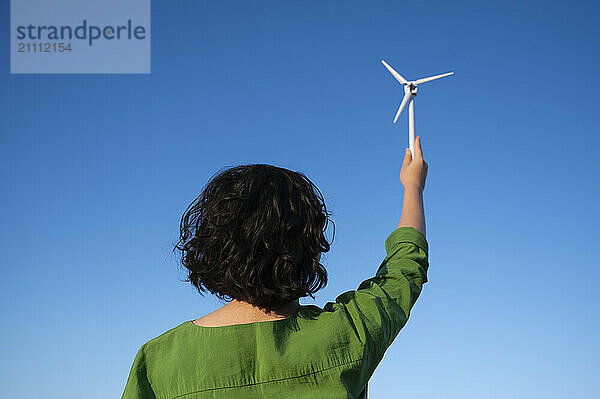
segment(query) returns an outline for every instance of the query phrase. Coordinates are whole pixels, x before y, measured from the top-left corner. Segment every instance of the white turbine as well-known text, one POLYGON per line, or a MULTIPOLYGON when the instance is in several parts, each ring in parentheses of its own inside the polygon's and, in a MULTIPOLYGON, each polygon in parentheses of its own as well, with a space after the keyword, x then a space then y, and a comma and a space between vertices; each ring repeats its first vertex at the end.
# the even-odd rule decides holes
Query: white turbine
POLYGON ((382 63, 395 78, 399 82, 404 85, 404 96, 394 119, 394 123, 396 123, 402 111, 408 102, 409 104, 409 149, 410 147, 412 157, 414 158, 415 126, 414 121, 414 98, 417 94, 417 86, 420 84, 455 74, 454 72, 450 72, 425 78, 423 78, 413 81, 408 81, 383 60, 381 60, 382 63))

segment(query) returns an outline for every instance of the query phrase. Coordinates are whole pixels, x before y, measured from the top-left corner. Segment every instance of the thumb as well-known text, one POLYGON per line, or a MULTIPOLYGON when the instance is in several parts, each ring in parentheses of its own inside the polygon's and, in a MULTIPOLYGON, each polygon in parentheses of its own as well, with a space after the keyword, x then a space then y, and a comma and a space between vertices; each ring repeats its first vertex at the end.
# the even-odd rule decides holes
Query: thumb
POLYGON ((410 149, 411 148, 406 148, 405 153, 405 154, 402 166, 403 167, 407 166, 412 160, 412 155, 410 149))

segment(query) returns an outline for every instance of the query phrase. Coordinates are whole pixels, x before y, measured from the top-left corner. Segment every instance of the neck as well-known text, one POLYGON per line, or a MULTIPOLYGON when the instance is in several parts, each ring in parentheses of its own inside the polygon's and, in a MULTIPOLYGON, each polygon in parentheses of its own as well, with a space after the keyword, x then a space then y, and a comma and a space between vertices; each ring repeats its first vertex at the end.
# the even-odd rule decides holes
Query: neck
POLYGON ((237 312, 243 312, 250 315, 265 316, 276 318, 283 317, 287 317, 293 314, 297 310, 299 306, 299 299, 282 304, 272 306, 268 309, 258 307, 246 302, 234 299, 222 308, 237 312))
POLYGON ((200 326, 211 327, 266 321, 284 319, 295 313, 300 306, 298 300, 291 301, 285 304, 274 306, 269 309, 260 308, 244 301, 232 300, 224 306, 209 314, 194 321, 194 323, 200 326))

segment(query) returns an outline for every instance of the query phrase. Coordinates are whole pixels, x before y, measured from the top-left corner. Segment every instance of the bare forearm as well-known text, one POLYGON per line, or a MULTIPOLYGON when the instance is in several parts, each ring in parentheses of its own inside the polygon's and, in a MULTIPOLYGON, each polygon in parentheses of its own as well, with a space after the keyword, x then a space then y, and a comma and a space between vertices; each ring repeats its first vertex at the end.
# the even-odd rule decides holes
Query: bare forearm
POLYGON ((400 180, 404 188, 404 197, 401 217, 398 227, 412 227, 425 235, 425 220, 423 202, 423 194, 428 166, 423 157, 420 136, 417 136, 415 140, 415 148, 414 159, 411 155, 410 149, 406 149, 403 163, 400 174, 400 180))
POLYGON ((422 191, 415 189, 405 189, 403 201, 402 212, 398 227, 412 227, 418 230, 426 236, 425 218, 424 214, 423 197, 422 191))

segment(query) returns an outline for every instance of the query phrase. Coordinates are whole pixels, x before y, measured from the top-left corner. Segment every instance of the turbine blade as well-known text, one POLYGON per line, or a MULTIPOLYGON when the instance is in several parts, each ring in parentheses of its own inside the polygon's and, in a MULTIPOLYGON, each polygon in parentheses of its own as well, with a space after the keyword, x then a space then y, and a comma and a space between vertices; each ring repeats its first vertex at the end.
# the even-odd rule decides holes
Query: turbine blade
POLYGON ((455 73, 453 72, 448 72, 450 73, 446 73, 429 77, 420 79, 414 82, 417 84, 423 83, 438 79, 448 76, 452 75, 455 73))
POLYGON ((388 70, 400 83, 404 84, 408 84, 408 81, 397 72, 389 65, 383 60, 380 61, 383 63, 383 64, 388 70))
POLYGON ((412 96, 407 91, 404 96, 402 101, 400 105, 394 120, 393 123, 396 123, 402 111, 412 96))

